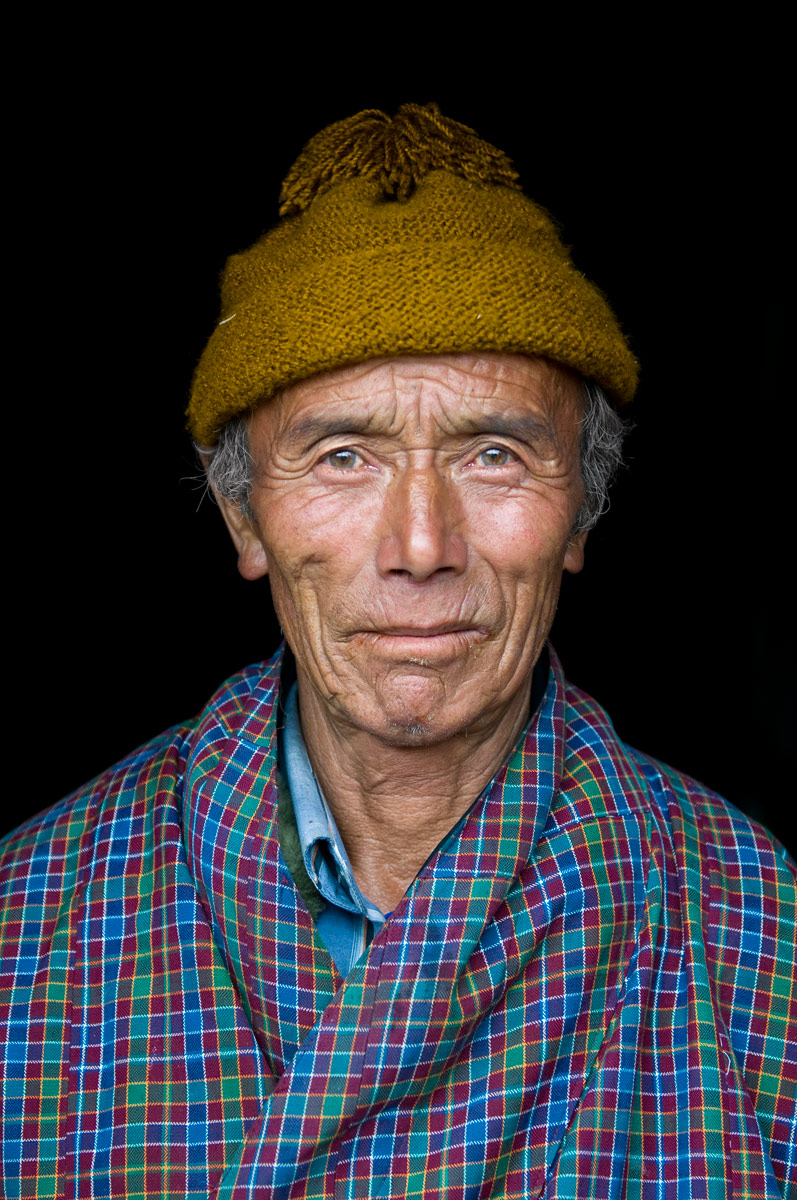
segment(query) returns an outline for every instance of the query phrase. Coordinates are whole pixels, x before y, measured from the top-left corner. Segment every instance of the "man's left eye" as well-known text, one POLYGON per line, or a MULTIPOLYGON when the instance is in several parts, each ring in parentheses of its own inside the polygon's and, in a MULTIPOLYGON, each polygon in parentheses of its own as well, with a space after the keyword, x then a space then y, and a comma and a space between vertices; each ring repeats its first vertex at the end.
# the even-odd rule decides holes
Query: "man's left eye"
POLYGON ((494 446, 481 451, 477 457, 477 461, 480 465, 494 467, 498 467, 508 465, 514 458, 510 451, 502 447, 494 446))
POLYGON ((323 461, 329 465, 343 470, 355 468, 360 462, 360 456, 354 451, 350 449, 344 448, 329 453, 325 457, 323 461))

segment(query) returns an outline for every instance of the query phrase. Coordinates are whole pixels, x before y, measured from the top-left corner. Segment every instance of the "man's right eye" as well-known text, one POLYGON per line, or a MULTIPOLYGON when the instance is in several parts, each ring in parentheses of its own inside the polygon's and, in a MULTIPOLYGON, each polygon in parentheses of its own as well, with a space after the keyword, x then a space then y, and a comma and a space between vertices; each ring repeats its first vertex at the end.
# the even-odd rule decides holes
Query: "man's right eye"
POLYGON ((352 449, 344 448, 333 451, 326 455, 322 461, 324 463, 342 470, 351 469, 361 464, 360 455, 352 449))

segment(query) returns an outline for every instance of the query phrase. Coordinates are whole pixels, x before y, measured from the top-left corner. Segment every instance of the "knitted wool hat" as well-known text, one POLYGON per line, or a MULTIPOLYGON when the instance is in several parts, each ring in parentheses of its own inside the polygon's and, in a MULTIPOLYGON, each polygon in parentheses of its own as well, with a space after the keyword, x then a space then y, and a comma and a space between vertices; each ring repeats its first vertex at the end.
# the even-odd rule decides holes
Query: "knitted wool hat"
POLYGON ((286 386, 324 371, 378 357, 487 351, 542 355, 600 383, 619 404, 633 398, 638 366, 604 297, 573 265, 547 214, 522 194, 509 159, 466 127, 443 116, 436 105, 404 105, 393 118, 371 109, 325 128, 308 143, 283 183, 279 223, 245 252, 229 258, 222 277, 221 317, 196 369, 188 411, 190 432, 200 444, 213 445, 226 421, 270 398, 286 386))

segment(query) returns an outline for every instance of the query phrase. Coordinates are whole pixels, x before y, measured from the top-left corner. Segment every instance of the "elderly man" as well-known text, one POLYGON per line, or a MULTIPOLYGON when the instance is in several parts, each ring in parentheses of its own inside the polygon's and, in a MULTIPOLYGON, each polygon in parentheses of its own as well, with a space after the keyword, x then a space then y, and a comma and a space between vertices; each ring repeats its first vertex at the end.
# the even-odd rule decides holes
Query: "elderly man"
POLYGON ((268 575, 287 646, 229 681, 194 722, 170 731, 14 834, 5 846, 4 1177, 8 1195, 364 1197, 779 1196, 795 1185, 794 868, 777 842, 706 789, 622 744, 599 705, 566 682, 547 640, 563 571, 577 572, 619 451, 621 425, 613 407, 633 395, 637 367, 603 298, 573 267, 548 218, 520 192, 506 156, 434 109, 405 105, 394 119, 369 111, 321 131, 285 180, 281 223, 225 269, 221 318, 195 376, 189 420, 247 579, 268 575))

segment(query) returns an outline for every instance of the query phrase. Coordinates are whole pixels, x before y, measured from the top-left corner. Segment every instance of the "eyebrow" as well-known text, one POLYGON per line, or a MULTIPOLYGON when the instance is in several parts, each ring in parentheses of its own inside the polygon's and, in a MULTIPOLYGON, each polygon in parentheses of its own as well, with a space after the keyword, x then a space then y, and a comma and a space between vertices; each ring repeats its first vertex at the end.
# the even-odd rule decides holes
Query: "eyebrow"
MULTIPOLYGON (((291 447, 301 447, 314 444, 326 438, 336 436, 358 436, 378 431, 379 413, 369 415, 316 417, 308 417, 298 420, 285 431, 284 440, 291 447)), ((541 439, 556 443, 556 433, 550 425, 531 416, 521 415, 508 416, 500 413, 485 413, 468 417, 457 429, 457 433, 466 435, 481 434, 491 434, 510 437, 520 441, 533 442, 541 439)))
POLYGON ((466 420, 461 427, 461 432, 475 434, 494 434, 510 437, 520 441, 532 442, 543 438, 550 441, 556 441, 556 433, 550 425, 531 416, 519 415, 509 416, 497 413, 491 414, 486 413, 466 420))
POLYGON ((298 420, 285 431, 284 440, 290 447, 301 447, 314 444, 328 437, 343 435, 358 435, 372 432, 375 424, 374 417, 339 417, 331 416, 329 417, 308 417, 298 420))

